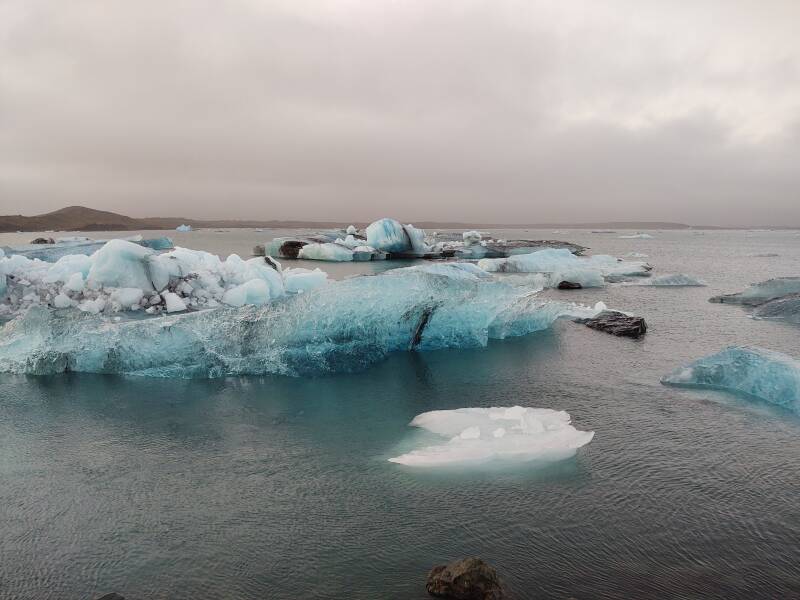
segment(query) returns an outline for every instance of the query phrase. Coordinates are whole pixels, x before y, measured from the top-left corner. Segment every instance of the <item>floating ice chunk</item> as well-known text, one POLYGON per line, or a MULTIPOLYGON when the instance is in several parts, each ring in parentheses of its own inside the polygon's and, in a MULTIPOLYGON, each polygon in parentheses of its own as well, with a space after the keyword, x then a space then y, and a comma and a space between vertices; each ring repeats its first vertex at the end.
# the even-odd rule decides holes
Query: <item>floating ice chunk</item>
POLYGON ((405 230, 399 222, 393 219, 388 218, 384 218, 370 224, 366 229, 367 241, 367 245, 384 252, 408 252, 411 248, 411 243, 405 230))
POLYGON ((623 256, 630 258, 648 258, 648 255, 643 253, 637 252, 630 252, 623 256))
POLYGON ((707 285, 700 280, 685 274, 666 274, 637 282, 628 282, 627 285, 654 286, 666 287, 671 286, 677 287, 681 286, 688 287, 702 287, 707 285))
POLYGON ((67 308, 73 306, 75 303, 70 297, 63 293, 58 293, 55 297, 53 301, 53 306, 56 308, 67 308))
POLYGON ((191 232, 193 228, 189 225, 183 224, 176 227, 176 231, 179 232, 191 232))
POLYGON ((187 307, 183 300, 176 294, 172 292, 166 292, 161 294, 166 306, 166 312, 171 313, 186 311, 187 307))
POLYGON ((79 310, 92 314, 98 314, 105 308, 106 304, 106 299, 103 297, 99 297, 94 299, 88 299, 81 301, 78 305, 79 310))
POLYGON ((637 233, 635 234, 623 235, 619 236, 619 239, 651 239, 655 236, 645 233, 637 233))
POLYGON ((438 467, 468 464, 474 465, 498 461, 508 462, 549 461, 561 460, 574 456, 578 449, 593 440, 594 432, 577 430, 571 424, 569 414, 563 411, 515 406, 514 407, 466 408, 433 411, 420 414, 412 420, 411 425, 422 428, 448 439, 445 443, 423 447, 390 459, 390 462, 417 467, 438 467))
POLYGON ((338 245, 345 246, 351 250, 363 244, 363 239, 356 238, 352 235, 348 235, 343 239, 337 238, 334 243, 338 245))
POLYGON ((149 271, 147 259, 154 255, 153 251, 128 241, 117 239, 108 242, 91 257, 92 263, 88 276, 89 285, 113 287, 135 287, 145 290, 154 290, 149 271))
POLYGON ((353 250, 347 247, 334 243, 315 243, 303 246, 299 251, 298 258, 313 260, 318 260, 340 262, 353 261, 353 250))
POLYGON ((57 244, 84 242, 91 241, 91 239, 87 237, 83 236, 68 236, 66 237, 60 237, 55 240, 57 244))
POLYGON ((121 309, 126 310, 135 305, 138 305, 142 299, 144 294, 143 290, 136 288, 116 288, 111 293, 109 299, 112 303, 116 303, 121 309))
POLYGON ((358 229, 353 225, 349 225, 347 228, 346 233, 349 235, 355 235, 358 231, 358 229))
POLYGON ((800 362, 784 354, 755 347, 730 347, 718 353, 704 357, 674 371, 660 380, 665 384, 681 386, 720 389, 749 396, 786 408, 795 412, 800 412, 800 362))
MULTIPOLYGON (((383 274, 331 282, 318 292, 289 295, 259 307, 225 308, 158 317, 111 322, 105 317, 77 318, 67 310, 62 314, 33 307, 0 329, 0 371, 35 374, 69 371, 132 374, 166 377, 211 377, 273 373, 299 376, 362 370, 396 351, 483 347, 492 339, 502 339, 548 329, 559 318, 590 318, 602 312, 602 304, 590 307, 538 298, 535 293, 472 272, 476 267, 447 263, 423 266, 436 272, 416 267, 395 269, 383 274)), ((231 304, 257 303, 266 299, 268 287, 257 278, 224 299, 231 304)), ((86 304, 82 310, 102 311, 105 305, 101 297, 95 305, 86 304)), ((158 305, 149 306, 150 313, 157 312, 158 305)))
POLYGON ((298 268, 290 268, 283 272, 285 284, 285 290, 290 293, 303 293, 317 288, 327 283, 327 273, 317 268, 313 270, 298 268))
POLYGON ((753 312, 753 317, 759 319, 782 320, 791 323, 800 324, 800 294, 792 294, 768 301, 756 307, 753 312))
POLYGON ((83 279, 88 276, 91 267, 93 263, 93 259, 89 256, 81 254, 65 255, 60 258, 47 269, 47 273, 42 278, 45 283, 66 282, 73 281, 75 286, 77 281, 74 276, 80 276, 81 280, 81 289, 83 285, 83 279))
POLYGON ((470 246, 479 242, 482 240, 482 234, 478 231, 471 230, 473 231, 463 231, 462 236, 463 242, 465 246, 470 246))
POLYGON ((259 306, 267 303, 270 298, 270 293, 268 285, 264 280, 258 279, 253 279, 226 291, 222 298, 222 302, 230 306, 239 307, 249 304, 259 306))
POLYGON ((747 289, 738 293, 713 297, 708 301, 720 303, 729 303, 749 305, 753 306, 764 303, 770 300, 791 294, 800 293, 800 277, 782 277, 768 280, 757 284, 753 284, 747 289))
POLYGON ((538 272, 555 274, 554 279, 573 281, 570 277, 581 278, 591 285, 597 285, 597 278, 593 284, 587 271, 593 271, 603 277, 648 276, 652 267, 646 263, 635 261, 623 261, 607 255, 596 255, 588 257, 582 257, 576 256, 567 249, 545 249, 531 253, 496 259, 483 259, 478 262, 479 267, 489 272, 524 273, 533 273, 538 272))
POLYGON ((426 244, 425 239, 425 231, 421 229, 417 229, 412 225, 408 224, 403 226, 410 242, 411 252, 420 256, 423 256, 431 251, 431 247, 426 244))

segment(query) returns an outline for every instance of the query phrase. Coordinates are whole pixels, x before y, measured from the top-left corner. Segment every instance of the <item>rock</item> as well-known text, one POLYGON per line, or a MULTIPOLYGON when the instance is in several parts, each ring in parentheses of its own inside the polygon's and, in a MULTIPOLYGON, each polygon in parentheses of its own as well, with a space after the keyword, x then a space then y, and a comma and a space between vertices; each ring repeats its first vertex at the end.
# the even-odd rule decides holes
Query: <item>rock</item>
POLYGON ((586 319, 578 319, 577 322, 584 324, 590 328, 606 332, 613 335, 625 337, 638 338, 645 334, 647 328, 644 318, 628 316, 620 312, 607 310, 600 313, 597 317, 586 319))
POLYGON ((580 283, 567 281, 560 281, 556 288, 563 290, 582 289, 582 285, 580 283))
POLYGON ((426 586, 427 592, 433 596, 455 600, 501 600, 504 596, 500 581, 495 570, 479 558, 467 558, 444 565, 440 565, 433 568, 428 575, 426 586))
POLYGON ((55 244, 55 240, 53 238, 49 238, 39 237, 40 238, 36 238, 29 243, 33 244, 55 244))
POLYGON ((121 595, 114 592, 113 592, 106 594, 96 599, 97 600, 125 600, 125 598, 121 595))

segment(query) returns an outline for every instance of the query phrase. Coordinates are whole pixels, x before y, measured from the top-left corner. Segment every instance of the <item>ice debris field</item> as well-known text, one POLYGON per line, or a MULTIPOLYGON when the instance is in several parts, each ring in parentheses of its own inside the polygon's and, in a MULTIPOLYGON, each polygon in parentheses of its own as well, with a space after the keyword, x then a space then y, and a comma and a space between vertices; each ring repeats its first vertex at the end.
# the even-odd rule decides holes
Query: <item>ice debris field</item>
POLYGON ((502 462, 553 461, 562 460, 574 456, 578 449, 593 440, 594 432, 577 430, 571 423, 570 415, 566 412, 548 409, 513 406, 512 407, 466 408, 433 411, 420 414, 411 421, 410 425, 426 430, 446 439, 441 443, 424 446, 388 460, 392 462, 413 467, 438 467, 485 464, 502 462))

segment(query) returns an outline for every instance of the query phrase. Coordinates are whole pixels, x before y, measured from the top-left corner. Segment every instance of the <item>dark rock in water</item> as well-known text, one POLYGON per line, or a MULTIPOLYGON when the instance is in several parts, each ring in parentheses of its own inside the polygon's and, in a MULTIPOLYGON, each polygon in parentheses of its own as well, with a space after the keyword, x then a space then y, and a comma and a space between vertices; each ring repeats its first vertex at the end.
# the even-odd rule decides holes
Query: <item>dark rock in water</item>
POLYGON ((95 600, 125 600, 125 598, 121 595, 114 592, 103 595, 95 600))
POLYGON ((628 316, 620 312, 607 310, 600 313, 597 317, 586 319, 578 319, 577 322, 584 324, 590 328, 606 332, 613 335, 625 337, 638 338, 645 334, 647 329, 644 318, 628 316))
POLYGON ((440 565, 433 568, 428 575, 426 586, 428 593, 434 596, 456 600, 499 600, 505 597, 496 570, 478 558, 467 558, 444 565, 440 565))
POLYGON ((40 238, 36 238, 29 243, 31 244, 55 244, 55 240, 53 238, 49 238, 39 237, 40 238))
POLYGON ((308 242, 296 240, 289 240, 281 243, 279 250, 279 256, 289 258, 297 258, 300 250, 303 247, 308 244, 308 242))
POLYGON ((557 288, 561 290, 583 289, 581 283, 566 281, 562 281, 558 284, 557 288))

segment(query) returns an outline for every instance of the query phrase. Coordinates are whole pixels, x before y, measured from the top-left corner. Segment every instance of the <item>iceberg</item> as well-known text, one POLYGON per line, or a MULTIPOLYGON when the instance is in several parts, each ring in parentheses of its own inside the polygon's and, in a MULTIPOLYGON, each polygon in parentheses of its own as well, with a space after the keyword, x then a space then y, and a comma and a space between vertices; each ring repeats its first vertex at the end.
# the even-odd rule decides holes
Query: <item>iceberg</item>
POLYGON ((700 280, 685 274, 666 274, 648 279, 641 282, 626 282, 626 285, 652 286, 663 287, 703 287, 707 285, 700 280))
MULTIPOLYGON (((557 319, 587 318, 598 314, 604 306, 590 307, 538 298, 535 293, 500 282, 470 265, 440 263, 393 270, 382 274, 336 281, 302 294, 284 295, 261 306, 226 307, 169 314, 153 317, 118 317, 33 306, 9 322, 0 331, 0 372, 39 374, 69 371, 165 377, 214 377, 263 374, 312 375, 363 370, 392 352, 483 347, 491 340, 524 335, 549 328, 557 319)), ((196 296, 189 296, 171 283, 190 308, 196 296)), ((184 282, 194 286, 196 278, 184 282)))
POLYGON ((774 320, 780 320, 796 324, 800 324, 800 294, 791 294, 768 301, 756 307, 753 311, 752 316, 757 319, 774 320))
POLYGON ((389 218, 384 218, 370 224, 366 229, 367 246, 368 245, 378 250, 391 253, 406 252, 411 249, 411 244, 405 228, 396 220, 389 218))
MULTIPOLYGON (((104 246, 110 240, 91 240, 87 238, 73 237, 75 238, 59 238, 59 242, 52 244, 32 244, 10 247, 4 247, 0 249, 0 258, 4 255, 19 255, 31 259, 36 259, 46 262, 55 262, 64 256, 73 255, 92 255, 104 246)), ((172 240, 167 237, 148 239, 143 239, 141 235, 122 239, 157 251, 169 250, 174 248, 172 240)))
POLYGON ((190 232, 192 231, 192 227, 190 225, 182 224, 178 226, 174 229, 178 232, 190 232))
POLYGON ((800 277, 782 277, 772 279, 752 285, 747 289, 738 293, 713 297, 708 301, 716 303, 729 303, 755 306, 783 296, 800 293, 800 277))
POLYGON ((637 234, 632 234, 617 236, 621 239, 651 239, 655 236, 645 233, 635 233, 637 234))
POLYGON ((443 443, 427 446, 389 459, 390 462, 416 467, 441 467, 466 464, 471 465, 498 462, 557 461, 574 456, 579 448, 589 443, 595 434, 591 431, 581 431, 572 426, 570 416, 567 412, 549 409, 514 407, 466 408, 426 412, 415 417, 410 424, 446 438, 443 443))
POLYGON ((800 362, 784 354, 755 347, 730 347, 718 353, 704 357, 676 370, 662 378, 661 383, 678 386, 718 389, 749 396, 800 413, 800 362))
POLYGON ((304 246, 299 250, 297 257, 301 259, 340 262, 353 261, 353 251, 346 246, 335 243, 312 243, 304 246))
POLYGON ((632 261, 623 261, 609 255, 597 255, 586 257, 577 256, 566 249, 546 249, 530 253, 497 259, 483 259, 478 262, 479 267, 489 272, 514 273, 550 273, 552 282, 568 281, 580 283, 585 287, 602 285, 601 279, 610 280, 631 276, 642 277, 648 276, 653 267, 644 262, 632 261))

